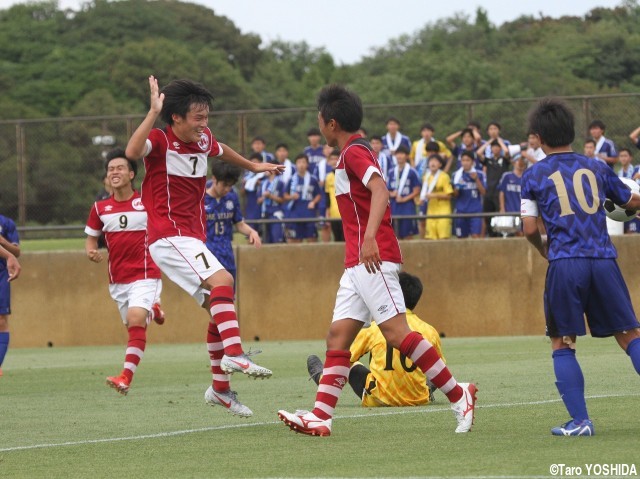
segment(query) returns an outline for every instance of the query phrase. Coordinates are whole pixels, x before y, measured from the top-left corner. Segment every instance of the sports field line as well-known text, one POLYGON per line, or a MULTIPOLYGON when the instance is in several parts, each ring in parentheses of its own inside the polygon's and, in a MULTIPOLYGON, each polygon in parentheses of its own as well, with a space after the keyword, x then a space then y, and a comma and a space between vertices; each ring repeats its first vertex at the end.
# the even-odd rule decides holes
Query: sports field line
MULTIPOLYGON (((215 426, 150 434, 133 436, 72 441, 58 443, 38 444, 27 446, 21 446, 5 448, 0 448, 0 452, 11 452, 15 451, 61 447, 105 443, 151 439, 176 436, 204 432, 235 429, 250 427, 257 427, 281 423, 277 421, 270 421, 268 422, 261 422, 215 426)), ((450 411, 450 407, 439 407, 437 408, 404 408, 399 410, 391 408, 387 411, 364 414, 344 415, 333 416, 336 419, 353 419, 410 414, 435 413, 439 412, 450 411)), ((503 408, 540 405, 561 402, 561 398, 536 401, 508 403, 478 404, 477 409, 503 408)), ((586 399, 593 399, 640 396, 640 394, 610 394, 608 395, 597 395, 587 396, 586 399)))

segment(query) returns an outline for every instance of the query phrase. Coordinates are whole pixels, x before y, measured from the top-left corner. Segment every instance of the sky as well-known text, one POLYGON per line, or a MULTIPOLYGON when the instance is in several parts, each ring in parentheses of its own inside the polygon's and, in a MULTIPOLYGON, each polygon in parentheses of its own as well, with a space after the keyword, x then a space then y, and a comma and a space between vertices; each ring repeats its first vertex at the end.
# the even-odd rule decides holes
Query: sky
MULTIPOLYGON (((265 45, 274 40, 297 42, 305 41, 313 48, 325 47, 339 65, 357 63, 362 57, 371 54, 372 48, 385 46, 391 38, 398 38, 402 34, 412 34, 422 29, 429 23, 461 13, 467 13, 473 21, 477 7, 482 6, 488 13, 490 20, 495 26, 513 20, 523 15, 559 17, 567 15, 582 16, 595 7, 612 8, 621 4, 623 0, 538 0, 534 1, 472 0, 430 1, 424 0, 322 0, 313 2, 300 0, 191 0, 214 10, 216 14, 226 16, 244 33, 257 33, 265 45)), ((59 0, 60 8, 79 9, 84 0, 59 0)), ((27 3, 19 0, 0 0, 0 9, 5 9, 16 3, 27 3)))

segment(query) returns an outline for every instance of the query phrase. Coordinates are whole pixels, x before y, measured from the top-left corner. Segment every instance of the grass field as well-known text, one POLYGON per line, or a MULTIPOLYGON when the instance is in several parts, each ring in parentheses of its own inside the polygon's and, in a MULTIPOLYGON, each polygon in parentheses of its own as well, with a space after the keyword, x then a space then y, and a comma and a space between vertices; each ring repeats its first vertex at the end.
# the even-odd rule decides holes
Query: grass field
POLYGON ((159 478, 224 477, 551 477, 550 466, 558 463, 581 467, 586 476, 585 464, 640 464, 638 449, 640 382, 626 355, 610 340, 580 340, 579 355, 587 382, 588 405, 597 430, 595 438, 552 438, 548 430, 568 418, 553 384, 549 344, 541 337, 444 339, 444 352, 457 379, 476 381, 480 389, 475 428, 468 434, 456 435, 454 417, 440 392, 434 405, 414 408, 363 409, 348 385, 344 390, 330 438, 315 438, 294 434, 276 419, 277 409, 311 408, 315 389, 307 379, 305 360, 309 353, 323 353, 322 341, 259 343, 264 352, 258 362, 274 370, 274 377, 264 381, 235 376, 232 385, 242 401, 254 410, 254 417, 243 420, 204 403, 203 394, 211 379, 204 345, 149 345, 128 397, 121 397, 104 384, 104 377, 120 370, 123 347, 89 347, 9 350, 0 384, 0 477, 22 478, 131 477, 159 478))

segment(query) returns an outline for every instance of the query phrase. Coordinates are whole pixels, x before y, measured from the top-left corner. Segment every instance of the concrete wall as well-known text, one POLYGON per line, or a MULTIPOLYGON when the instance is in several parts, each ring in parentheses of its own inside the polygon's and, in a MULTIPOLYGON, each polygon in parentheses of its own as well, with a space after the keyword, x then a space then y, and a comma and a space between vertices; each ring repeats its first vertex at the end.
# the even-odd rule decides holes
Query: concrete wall
MULTIPOLYGON (((510 239, 419 241, 403 243, 404 269, 422 279, 426 290, 415 312, 449 337, 545 334, 542 301, 546 263, 522 238, 510 239)), ((343 269, 343 244, 319 244, 315 245, 280 245, 266 246, 259 250, 246 246, 237 248, 238 276, 238 309, 243 339, 324 339, 331 320, 336 291, 343 269)), ((88 261, 82 252, 25 253, 20 259, 24 271, 13 285, 11 325, 13 347, 39 347, 51 342, 54 346, 121 344, 126 340, 126 332, 120 321, 118 311, 108 292, 106 264, 97 265, 88 261)), ((164 277, 163 307, 168 321, 161 327, 154 324, 149 329, 149 342, 201 342, 205 339, 207 315, 188 295, 164 277)), ((640 257, 636 252, 640 247, 640 236, 615 237, 620 257, 619 262, 637 309, 640 304, 640 257)))

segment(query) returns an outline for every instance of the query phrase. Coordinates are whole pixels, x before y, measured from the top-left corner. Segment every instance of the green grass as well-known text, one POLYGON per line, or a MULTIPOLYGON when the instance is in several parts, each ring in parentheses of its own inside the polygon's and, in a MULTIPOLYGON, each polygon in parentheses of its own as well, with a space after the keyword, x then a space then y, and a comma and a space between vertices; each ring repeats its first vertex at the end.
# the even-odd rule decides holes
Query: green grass
POLYGON ((104 377, 119 372, 124 347, 91 347, 9 350, 0 384, 0 477, 22 478, 54 477, 180 477, 441 477, 478 476, 549 477, 550 464, 561 463, 584 468, 584 464, 638 463, 638 378, 625 354, 610 340, 580 340, 579 356, 587 382, 588 405, 598 434, 591 438, 552 438, 549 429, 568 418, 555 390, 549 344, 541 337, 444 339, 444 352, 457 379, 476 381, 480 389, 475 428, 468 434, 456 436, 454 418, 440 392, 434 405, 414 408, 362 408, 348 385, 344 391, 333 424, 333 435, 328 438, 313 438, 291 433, 276 417, 277 409, 311 408, 316 388, 307 379, 305 359, 309 353, 323 353, 321 341, 259 343, 264 350, 258 362, 274 370, 274 377, 263 381, 234 376, 233 385, 242 401, 254 410, 253 418, 240 419, 203 403, 203 393, 210 379, 205 345, 149 345, 128 397, 122 397, 104 385, 104 377))

